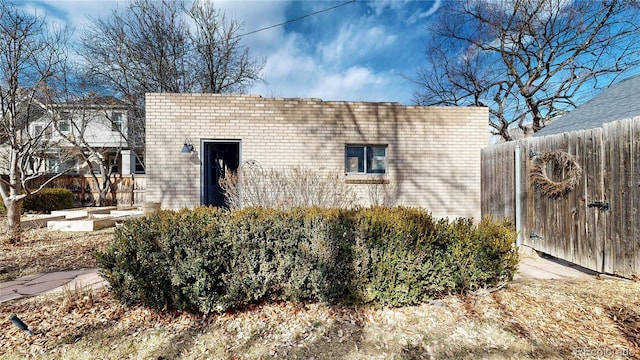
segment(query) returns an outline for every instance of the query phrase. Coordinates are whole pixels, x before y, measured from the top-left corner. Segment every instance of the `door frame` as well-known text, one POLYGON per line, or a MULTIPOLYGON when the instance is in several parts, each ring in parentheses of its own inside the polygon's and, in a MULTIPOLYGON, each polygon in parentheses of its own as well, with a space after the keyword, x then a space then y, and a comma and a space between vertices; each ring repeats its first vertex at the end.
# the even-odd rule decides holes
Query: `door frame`
POLYGON ((205 175, 207 163, 209 161, 207 152, 205 151, 206 146, 210 144, 224 144, 231 145, 236 144, 238 147, 238 172, 242 161, 242 141, 239 139, 200 139, 200 152, 201 156, 200 177, 200 204, 204 205, 206 201, 207 184, 205 182, 205 175))

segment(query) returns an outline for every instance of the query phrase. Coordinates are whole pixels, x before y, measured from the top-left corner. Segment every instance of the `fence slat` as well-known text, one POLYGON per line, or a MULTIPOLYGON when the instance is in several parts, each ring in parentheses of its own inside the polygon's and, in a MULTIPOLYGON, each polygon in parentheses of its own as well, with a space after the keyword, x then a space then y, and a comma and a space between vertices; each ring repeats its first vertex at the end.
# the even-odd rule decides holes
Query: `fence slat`
POLYGON ((632 196, 630 196, 629 201, 632 204, 630 217, 632 218, 632 231, 627 235, 634 241, 634 274, 636 275, 640 274, 640 245, 640 119, 637 118, 632 121, 631 132, 632 130, 631 137, 632 144, 630 148, 631 150, 631 164, 630 166, 631 172, 630 176, 631 180, 631 186, 633 187, 632 196))

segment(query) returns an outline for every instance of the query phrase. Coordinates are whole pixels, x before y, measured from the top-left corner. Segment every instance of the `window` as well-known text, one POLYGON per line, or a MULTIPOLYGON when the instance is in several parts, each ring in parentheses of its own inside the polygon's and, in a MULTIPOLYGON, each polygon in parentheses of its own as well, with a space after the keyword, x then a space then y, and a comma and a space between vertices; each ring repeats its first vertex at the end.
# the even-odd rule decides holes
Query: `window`
POLYGON ((351 174, 386 174, 386 153, 387 145, 347 145, 345 148, 345 172, 351 174))
POLYGON ((123 128, 123 124, 122 113, 120 112, 113 112, 112 115, 111 119, 112 131, 121 131, 123 128))
POLYGON ((60 114, 60 118, 57 125, 58 130, 62 133, 69 133, 71 130, 71 113, 68 111, 62 111, 60 114))
POLYGON ((145 160, 139 155, 137 156, 135 156, 135 173, 138 174, 144 174, 145 172, 145 167, 143 161, 145 160))
POLYGON ((61 119, 58 123, 58 130, 63 133, 69 133, 71 128, 70 121, 71 120, 65 119, 61 119))
POLYGON ((58 173, 60 169, 60 162, 58 159, 54 158, 47 158, 46 161, 46 172, 49 173, 58 173))
POLYGON ((119 165, 119 159, 117 155, 112 155, 107 158, 109 169, 110 174, 119 174, 120 170, 119 165))
POLYGON ((37 124, 33 126, 33 136, 36 137, 41 137, 42 140, 49 140, 51 137, 51 128, 47 126, 41 124, 37 124))
POLYGON ((58 155, 50 154, 45 160, 45 171, 48 173, 58 173, 71 172, 76 171, 77 159, 73 158, 62 158, 58 155))

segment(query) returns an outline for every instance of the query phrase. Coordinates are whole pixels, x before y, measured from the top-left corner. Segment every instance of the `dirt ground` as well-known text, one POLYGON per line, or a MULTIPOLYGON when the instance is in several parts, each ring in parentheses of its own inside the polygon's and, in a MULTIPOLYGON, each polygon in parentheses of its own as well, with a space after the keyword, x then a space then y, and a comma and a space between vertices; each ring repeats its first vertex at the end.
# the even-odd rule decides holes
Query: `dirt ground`
MULTIPOLYGON (((208 316, 170 311, 154 311, 141 306, 124 306, 114 300, 107 290, 69 289, 62 294, 0 303, 0 359, 40 358, 49 359, 122 358, 145 359, 475 359, 613 359, 640 358, 640 286, 634 281, 588 278, 552 280, 521 278, 498 290, 464 295, 450 295, 419 306, 396 308, 351 307, 323 304, 272 304, 256 305, 240 311, 208 316), (17 314, 35 334, 30 335, 14 326, 8 319, 11 314, 17 314)), ((0 257, 0 278, 6 280, 31 273, 96 266, 90 250, 106 246, 113 230, 108 229, 96 233, 76 234, 33 231, 21 245, 3 245, 0 257)))

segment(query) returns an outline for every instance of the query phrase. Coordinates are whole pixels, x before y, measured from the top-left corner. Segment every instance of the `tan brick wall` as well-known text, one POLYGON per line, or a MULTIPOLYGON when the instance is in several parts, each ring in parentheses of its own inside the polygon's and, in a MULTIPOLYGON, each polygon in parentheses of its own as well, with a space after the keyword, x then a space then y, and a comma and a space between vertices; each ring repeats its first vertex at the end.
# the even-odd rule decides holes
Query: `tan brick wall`
MULTIPOLYGON (((280 168, 302 166, 344 173, 344 144, 387 144, 388 169, 385 176, 394 192, 397 205, 424 207, 438 217, 480 217, 480 149, 488 144, 487 120, 488 114, 487 108, 465 107, 434 107, 404 106, 393 103, 325 102, 318 99, 298 99, 264 98, 254 95, 186 94, 152 94, 146 96, 146 145, 147 201, 161 201, 163 208, 193 207, 200 204, 201 155, 200 140, 241 140, 241 162, 255 160, 265 168, 280 168), (185 138, 190 138, 195 148, 194 154, 188 155, 179 153, 185 138)), ((353 185, 360 192, 363 205, 368 203, 368 185, 353 185)))

